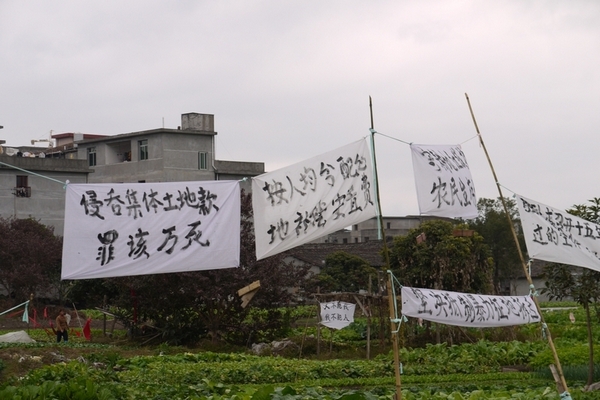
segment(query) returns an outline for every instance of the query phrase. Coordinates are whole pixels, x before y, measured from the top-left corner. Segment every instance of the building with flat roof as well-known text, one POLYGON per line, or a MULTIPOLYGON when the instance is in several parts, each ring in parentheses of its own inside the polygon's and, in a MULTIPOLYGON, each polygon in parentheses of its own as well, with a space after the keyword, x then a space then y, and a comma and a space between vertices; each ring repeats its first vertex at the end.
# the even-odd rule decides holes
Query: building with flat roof
MULTIPOLYGON (((264 162, 231 161, 217 160, 215 150, 214 116, 210 114, 189 113, 182 115, 182 124, 175 129, 163 128, 113 135, 103 135, 76 133, 61 133, 50 136, 56 143, 50 142, 47 148, 30 146, 10 147, 0 146, 0 216, 22 218, 32 217, 47 225, 54 226, 56 234, 62 235, 64 230, 65 182, 78 183, 108 183, 165 182, 219 180, 242 180, 264 173, 264 162)), ((248 180, 240 182, 243 189, 250 190, 252 183, 248 180)))

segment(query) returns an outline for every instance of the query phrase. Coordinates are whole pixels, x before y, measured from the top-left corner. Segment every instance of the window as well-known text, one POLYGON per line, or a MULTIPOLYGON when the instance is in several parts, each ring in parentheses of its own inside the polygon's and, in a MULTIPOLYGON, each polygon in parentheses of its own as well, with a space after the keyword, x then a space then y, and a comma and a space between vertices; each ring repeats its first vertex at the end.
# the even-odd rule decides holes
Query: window
POLYGON ((369 237, 364 237, 364 242, 369 242, 369 237))
POLYGON ((88 166, 96 166, 96 149, 95 147, 91 147, 87 149, 87 152, 88 166))
POLYGON ((343 244, 347 244, 348 243, 348 239, 346 238, 343 239, 343 244))
POLYGON ((207 152, 199 152, 199 169, 202 170, 207 170, 208 168, 208 156, 207 152))
POLYGON ((356 224, 354 225, 353 226, 353 230, 357 231, 358 229, 358 225, 356 224))
POLYGON ((392 223, 388 222, 386 224, 386 229, 391 229, 391 224, 392 223))
POLYGON ((17 174, 16 179, 15 196, 18 197, 31 197, 31 189, 28 185, 28 176, 18 175, 17 174))
POLYGON ((139 160, 148 160, 149 156, 148 151, 148 143, 147 139, 143 140, 138 141, 139 149, 139 160))

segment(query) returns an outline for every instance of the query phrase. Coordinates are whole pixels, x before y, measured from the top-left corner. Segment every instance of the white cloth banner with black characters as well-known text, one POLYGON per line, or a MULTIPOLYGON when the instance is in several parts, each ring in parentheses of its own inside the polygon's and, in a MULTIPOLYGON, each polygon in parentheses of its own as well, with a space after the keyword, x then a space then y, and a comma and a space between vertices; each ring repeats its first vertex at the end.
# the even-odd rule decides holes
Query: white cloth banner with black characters
POLYGON ((201 181, 194 182, 95 184, 68 184, 66 192, 65 219, 62 270, 61 279, 86 279, 203 270, 239 267, 240 257, 240 190, 238 181, 201 181))
POLYGON ((410 144, 420 214, 456 218, 474 218, 478 216, 476 195, 473 181, 466 157, 462 150, 460 145, 426 145, 410 144))
POLYGON ((572 265, 600 271, 600 225, 591 222, 538 202, 517 195, 518 208, 529 258, 572 265))
POLYGON ((321 324, 327 327, 335 329, 342 329, 351 324, 354 320, 354 315, 356 304, 338 301, 332 301, 334 302, 320 303, 320 310, 321 324))
POLYGON ((366 138, 332 151, 275 171, 252 178, 252 201, 253 205, 256 246, 256 256, 259 260, 276 254, 376 216, 375 196, 372 183, 373 171, 371 159, 366 138))
POLYGON ((402 314, 412 317, 448 325, 483 328, 508 326, 540 322, 540 317, 533 299, 529 296, 497 296, 463 293, 420 288, 402 287, 401 293, 402 299, 402 314))

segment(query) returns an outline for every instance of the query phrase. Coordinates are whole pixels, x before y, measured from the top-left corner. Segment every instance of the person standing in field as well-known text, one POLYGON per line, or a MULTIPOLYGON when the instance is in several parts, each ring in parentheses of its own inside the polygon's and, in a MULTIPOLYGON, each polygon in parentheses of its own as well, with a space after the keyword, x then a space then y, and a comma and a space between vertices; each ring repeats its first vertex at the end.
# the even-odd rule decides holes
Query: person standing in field
POLYGON ((65 315, 65 314, 64 310, 60 310, 59 314, 56 319, 56 326, 57 342, 60 343, 62 338, 64 342, 68 342, 68 333, 69 323, 65 315))

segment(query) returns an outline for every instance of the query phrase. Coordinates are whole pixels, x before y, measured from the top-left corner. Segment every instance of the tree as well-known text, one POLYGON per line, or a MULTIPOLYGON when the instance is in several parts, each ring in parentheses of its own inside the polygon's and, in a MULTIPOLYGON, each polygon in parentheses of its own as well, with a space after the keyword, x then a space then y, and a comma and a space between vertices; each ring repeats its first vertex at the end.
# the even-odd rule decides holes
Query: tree
POLYGON ((290 288, 297 287, 307 274, 308 267, 293 267, 284 265, 282 254, 256 261, 251 198, 250 194, 242 193, 242 206, 240 268, 152 275, 110 279, 111 283, 120 288, 119 293, 112 302, 126 312, 124 316, 138 325, 143 321, 150 322, 155 335, 168 342, 181 343, 192 343, 202 336, 209 336, 215 340, 221 339, 244 344, 249 340, 271 340, 286 327, 285 319, 290 315, 281 308, 294 298, 290 288), (251 307, 242 308, 240 299, 237 295, 237 290, 259 279, 261 286, 251 303, 251 307), (259 317, 247 318, 252 307, 268 310, 259 317))
MULTIPOLYGON (((478 201, 478 205, 479 216, 468 224, 471 229, 473 229, 483 236, 484 243, 489 246, 493 259, 493 282, 496 293, 504 294, 503 286, 503 282, 514 280, 522 274, 523 270, 521 259, 516 246, 509 221, 500 198, 494 200, 492 199, 482 198, 478 201)), ((511 221, 518 227, 520 221, 519 219, 515 201, 509 199, 505 199, 511 221)), ((521 249, 525 249, 524 237, 520 229, 516 229, 517 235, 521 249)))
MULTIPOLYGON (((563 264, 557 264, 553 263, 545 266, 544 270, 546 277, 545 287, 542 292, 547 293, 551 299, 558 299, 571 298, 581 305, 585 309, 587 327, 589 350, 588 385, 593 384, 594 364, 594 359, 592 323, 591 319, 590 306, 597 303, 600 298, 600 272, 595 271, 584 268, 579 268, 563 264)), ((592 204, 590 205, 583 204, 579 205, 574 205, 572 209, 567 210, 568 213, 597 224, 600 223, 600 198, 594 198, 588 201, 592 204)))
POLYGON ((24 219, 11 218, 7 219, 0 217, 0 287, 18 302, 28 300, 31 294, 43 297, 50 297, 56 290, 57 284, 60 280, 60 272, 62 252, 62 238, 55 236, 53 228, 47 226, 32 218, 24 219))
POLYGON ((390 252, 390 261, 392 270, 401 283, 408 286, 472 293, 490 293, 492 286, 491 273, 492 263, 491 254, 488 246, 484 242, 482 237, 475 232, 470 236, 456 236, 453 231, 464 232, 465 226, 454 226, 449 222, 438 220, 424 222, 420 227, 413 229, 405 236, 396 237, 390 252))
POLYGON ((368 289, 369 275, 376 275, 377 271, 365 260, 358 256, 341 251, 337 251, 328 255, 325 259, 325 264, 318 277, 321 288, 329 291, 352 292, 357 292, 361 289, 368 289))

